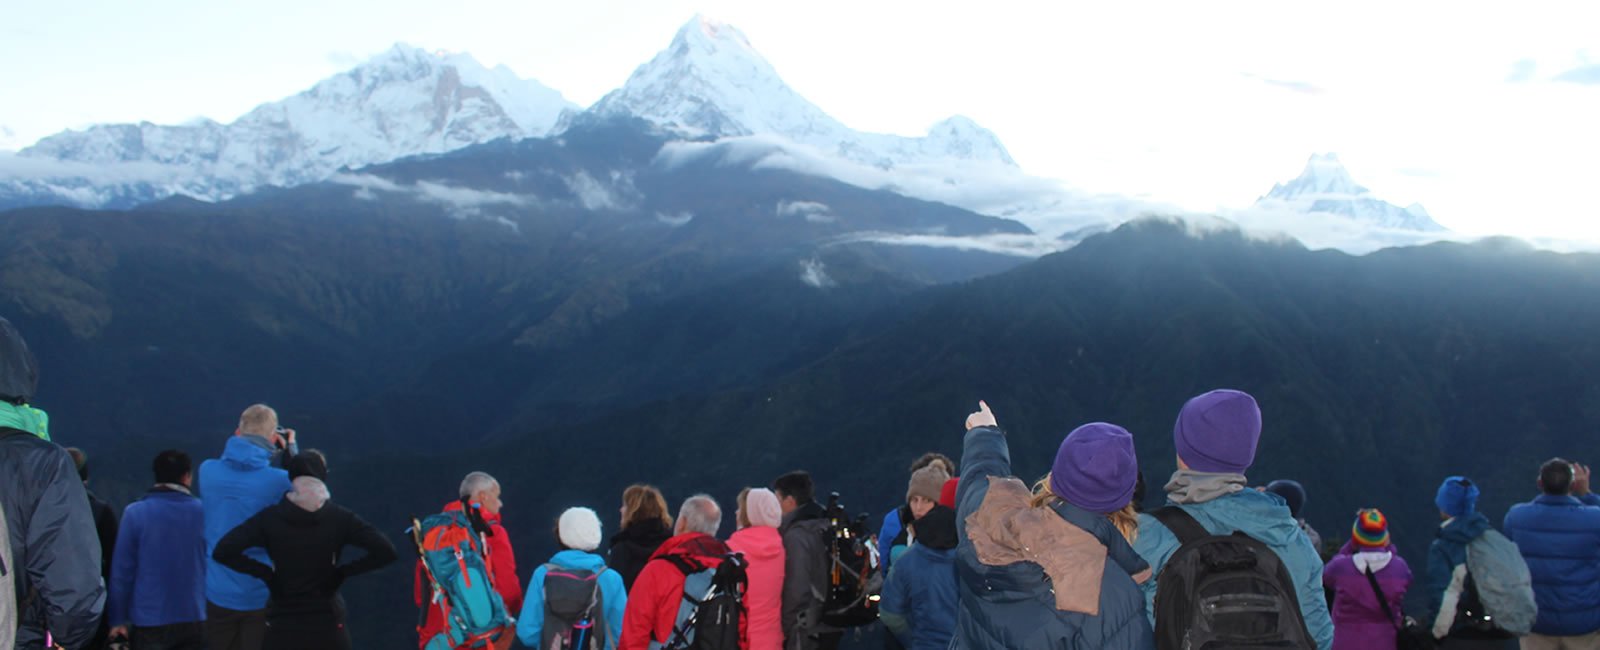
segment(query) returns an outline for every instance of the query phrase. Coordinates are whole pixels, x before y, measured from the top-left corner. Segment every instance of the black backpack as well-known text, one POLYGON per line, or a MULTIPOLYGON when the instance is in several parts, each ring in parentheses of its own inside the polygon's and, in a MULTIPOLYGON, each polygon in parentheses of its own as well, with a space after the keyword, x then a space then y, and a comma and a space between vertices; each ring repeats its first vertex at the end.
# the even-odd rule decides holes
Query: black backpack
POLYGON ((829 589, 820 618, 824 625, 839 628, 859 627, 871 623, 879 619, 878 602, 884 579, 881 572, 876 540, 868 528, 868 515, 862 514, 853 519, 847 518, 844 507, 840 505, 838 493, 832 493, 826 512, 830 524, 823 532, 828 561, 829 589))
POLYGON ((543 587, 544 601, 544 619, 539 647, 545 650, 601 650, 606 647, 607 626, 604 617, 603 595, 599 586, 600 574, 592 571, 569 569, 547 563, 543 587))
POLYGON ((710 568, 691 558, 678 555, 668 555, 658 560, 671 562, 685 576, 683 597, 671 637, 665 644, 652 640, 649 650, 740 650, 740 624, 745 612, 744 600, 748 585, 747 563, 742 554, 729 553, 716 568, 710 568))
POLYGON ((1261 648, 1295 648, 1314 650, 1318 647, 1306 628, 1291 575, 1277 554, 1265 544, 1239 531, 1229 535, 1212 535, 1187 512, 1173 505, 1150 513, 1176 536, 1181 544, 1161 570, 1154 606, 1156 646, 1162 650, 1239 650, 1261 648))

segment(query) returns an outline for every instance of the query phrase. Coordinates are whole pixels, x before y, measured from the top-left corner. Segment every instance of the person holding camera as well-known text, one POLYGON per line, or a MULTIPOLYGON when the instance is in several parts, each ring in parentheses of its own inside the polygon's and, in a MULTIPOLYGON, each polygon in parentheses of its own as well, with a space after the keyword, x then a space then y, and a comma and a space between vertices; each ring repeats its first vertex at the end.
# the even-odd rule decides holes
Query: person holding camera
POLYGON ((804 471, 794 471, 774 479, 772 490, 778 498, 782 516, 779 531, 782 537, 785 555, 784 584, 782 598, 782 619, 786 650, 833 650, 839 646, 844 633, 823 624, 820 620, 830 587, 830 563, 824 537, 830 526, 827 509, 815 502, 815 488, 810 474, 804 471))
MULTIPOLYGON (((205 517, 206 565, 206 626, 207 644, 211 650, 259 650, 265 638, 269 587, 258 578, 235 571, 217 562, 213 557, 217 545, 226 534, 263 510, 278 503, 292 488, 287 471, 272 466, 273 457, 280 452, 288 452, 295 435, 293 429, 280 432, 277 412, 263 403, 249 406, 242 414, 236 432, 228 441, 220 458, 207 460, 200 467, 198 481, 205 517)), ((265 549, 254 548, 245 553, 250 559, 271 566, 265 549)))

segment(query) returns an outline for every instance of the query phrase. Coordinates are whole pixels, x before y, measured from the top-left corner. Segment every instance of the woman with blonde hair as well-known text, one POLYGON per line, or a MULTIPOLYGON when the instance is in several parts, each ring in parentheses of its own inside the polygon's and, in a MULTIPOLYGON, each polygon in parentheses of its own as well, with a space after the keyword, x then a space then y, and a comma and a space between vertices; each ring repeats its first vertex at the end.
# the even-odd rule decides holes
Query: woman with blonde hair
POLYGON ((1008 442, 987 404, 980 402, 980 410, 968 417, 957 497, 959 606, 952 648, 1031 648, 1144 650, 1155 646, 1140 584, 1150 578, 1149 566, 1134 553, 1128 539, 1133 532, 1131 504, 1138 470, 1131 433, 1114 424, 1092 423, 1077 428, 1062 440, 1049 474, 1032 490, 1012 475, 1008 442))
POLYGON ((646 484, 634 484, 623 492, 620 531, 610 539, 607 565, 621 575, 626 587, 631 591, 634 581, 661 544, 672 537, 673 523, 664 495, 656 487, 646 484))

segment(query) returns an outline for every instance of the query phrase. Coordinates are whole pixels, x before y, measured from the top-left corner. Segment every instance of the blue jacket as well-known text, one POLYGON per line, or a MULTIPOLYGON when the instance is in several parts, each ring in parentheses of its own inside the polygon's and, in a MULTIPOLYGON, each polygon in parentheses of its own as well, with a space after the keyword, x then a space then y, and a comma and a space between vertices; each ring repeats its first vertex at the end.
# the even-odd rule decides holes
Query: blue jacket
MULTIPOLYGON (((227 533, 262 510, 277 503, 291 488, 286 470, 270 467, 272 453, 268 448, 243 436, 233 436, 228 440, 221 458, 202 462, 198 476, 199 495, 204 505, 206 554, 206 598, 213 604, 230 610, 251 611, 266 608, 269 597, 268 587, 257 579, 234 571, 217 563, 212 557, 216 545, 227 533)), ((270 560, 263 548, 253 548, 245 553, 250 558, 271 566, 270 560)))
POLYGON ((904 646, 912 650, 946 650, 955 630, 955 621, 958 604, 958 592, 956 566, 956 548, 939 550, 920 544, 912 544, 891 572, 883 588, 880 610, 883 622, 904 646))
POLYGON ((884 516, 878 535, 877 542, 880 561, 885 572, 889 571, 893 562, 892 549, 894 541, 904 529, 900 514, 903 504, 890 509, 884 516))
POLYGON ((1425 627, 1432 627, 1437 619, 1444 596, 1453 579, 1456 567, 1466 564, 1467 545, 1490 528, 1489 520, 1482 513, 1475 512, 1449 520, 1438 530, 1436 538, 1430 545, 1426 569, 1425 584, 1429 616, 1424 621, 1425 627))
POLYGON ((204 535, 204 511, 200 500, 184 492, 157 486, 125 509, 114 553, 107 616, 110 626, 147 627, 205 621, 205 583, 207 551, 204 535))
POLYGON ((967 519, 981 508, 990 489, 989 477, 1011 477, 1011 466, 1005 434, 996 428, 980 427, 966 433, 957 498, 959 604, 956 633, 949 648, 956 650, 1001 648, 1070 650, 1089 649, 1141 650, 1154 648, 1153 630, 1144 612, 1144 600, 1132 576, 1147 568, 1132 552, 1110 521, 1070 506, 1054 509, 1057 515, 1091 535, 1109 550, 1099 591, 1099 615, 1057 610, 1053 583, 1040 565, 1028 561, 994 566, 982 563, 967 532, 967 519))
MULTIPOLYGON (((1322 584, 1323 564, 1320 556, 1291 514, 1283 499, 1276 495, 1248 489, 1198 504, 1187 504, 1180 506, 1212 534, 1229 534, 1241 531, 1266 544, 1279 556, 1292 576, 1307 629, 1322 650, 1330 649, 1333 639, 1333 628, 1322 584)), ((1139 533, 1133 549, 1153 567, 1156 577, 1143 585, 1148 608, 1152 607, 1161 570, 1180 545, 1175 535, 1151 515, 1142 513, 1139 518, 1139 533)))
POLYGON ((1504 534, 1518 545, 1532 577, 1538 612, 1534 633, 1555 636, 1577 636, 1600 630, 1600 506, 1600 497, 1590 494, 1583 500, 1569 496, 1540 495, 1531 502, 1513 506, 1505 518, 1504 534))
POLYGON ((617 571, 607 568, 604 559, 597 554, 570 549, 557 552, 547 564, 535 570, 529 582, 522 608, 517 623, 517 635, 523 645, 533 650, 539 650, 545 615, 544 580, 550 564, 567 569, 600 572, 598 580, 601 594, 603 614, 607 628, 606 649, 612 650, 616 648, 621 635, 626 606, 627 594, 621 575, 617 571))

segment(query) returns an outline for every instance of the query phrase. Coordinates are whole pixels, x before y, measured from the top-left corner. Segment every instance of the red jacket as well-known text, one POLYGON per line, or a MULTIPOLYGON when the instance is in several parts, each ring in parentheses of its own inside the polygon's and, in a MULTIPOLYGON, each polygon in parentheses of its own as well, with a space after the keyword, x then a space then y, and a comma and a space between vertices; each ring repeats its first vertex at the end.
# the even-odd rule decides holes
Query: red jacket
MULTIPOLYGON (((691 556, 707 567, 718 567, 729 550, 723 542, 702 533, 687 533, 672 538, 662 544, 636 580, 627 601, 621 638, 616 650, 647 650, 653 640, 664 643, 670 640, 683 597, 685 576, 672 562, 656 560, 672 555, 691 556)), ((748 615, 740 617, 741 648, 748 649, 748 615)))
MULTIPOLYGON (((516 564, 511 542, 501 523, 501 515, 485 515, 485 520, 490 526, 491 534, 488 539, 489 556, 486 560, 493 578, 496 590, 502 597, 510 617, 518 617, 521 612, 523 593, 516 571, 516 564)), ((414 570, 414 599, 417 607, 429 607, 425 625, 419 632, 419 648, 423 647, 427 640, 444 630, 443 615, 440 606, 431 602, 432 594, 431 588, 419 558, 414 570)), ((459 511, 463 508, 460 501, 454 501, 444 507, 444 512, 459 511)), ((507 630, 506 634, 514 634, 514 626, 507 630)))

